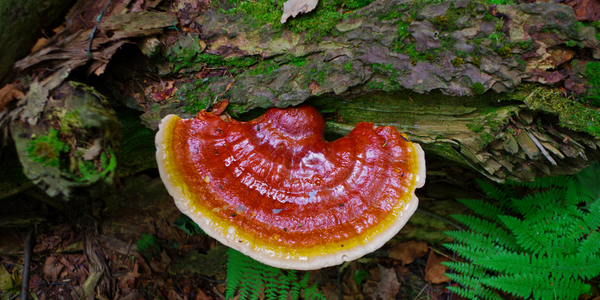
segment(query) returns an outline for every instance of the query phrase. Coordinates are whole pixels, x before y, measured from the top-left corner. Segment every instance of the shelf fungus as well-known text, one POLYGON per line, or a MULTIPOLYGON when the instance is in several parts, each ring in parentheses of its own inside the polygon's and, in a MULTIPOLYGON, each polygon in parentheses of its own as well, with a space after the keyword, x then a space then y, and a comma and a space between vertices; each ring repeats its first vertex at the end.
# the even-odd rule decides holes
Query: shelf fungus
POLYGON ((425 159, 420 146, 409 141, 393 127, 375 126, 371 123, 359 123, 349 135, 332 142, 326 142, 323 137, 325 121, 313 107, 304 105, 294 108, 282 109, 274 108, 255 120, 244 122, 222 118, 214 114, 201 112, 193 119, 182 119, 174 115, 167 116, 162 120, 156 139, 158 164, 161 177, 179 209, 197 223, 208 234, 224 244, 268 265, 281 268, 306 270, 323 268, 358 258, 379 248, 399 231, 417 208, 418 200, 414 193, 415 189, 423 186, 425 179, 425 159))

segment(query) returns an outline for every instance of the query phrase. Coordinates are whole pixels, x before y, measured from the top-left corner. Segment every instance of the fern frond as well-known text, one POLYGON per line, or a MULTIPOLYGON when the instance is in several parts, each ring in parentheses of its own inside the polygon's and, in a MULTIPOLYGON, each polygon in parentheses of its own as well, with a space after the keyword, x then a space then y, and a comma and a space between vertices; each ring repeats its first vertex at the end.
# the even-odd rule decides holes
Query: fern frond
POLYGON ((554 207, 561 207, 558 203, 564 199, 565 191, 561 189, 552 188, 546 191, 538 193, 526 195, 521 199, 512 199, 511 203, 514 208, 515 206, 517 213, 525 216, 538 214, 541 212, 550 212, 547 208, 554 207))
POLYGON ((593 202, 589 205, 588 210, 589 213, 587 214, 583 217, 585 224, 590 228, 596 228, 600 227, 600 197, 593 202))
POLYGON ((483 180, 476 179, 477 182, 482 190, 489 198, 494 200, 503 205, 510 199, 516 197, 516 193, 515 193, 514 189, 508 186, 498 186, 483 180))
POLYGON ((539 299, 574 299, 591 288, 582 281, 598 276, 600 271, 600 199, 591 202, 586 209, 581 209, 579 204, 588 202, 590 193, 581 183, 571 176, 539 179, 532 183, 509 183, 509 185, 517 185, 541 190, 518 199, 506 189, 497 188, 486 182, 480 182, 483 190, 490 197, 500 202, 504 201, 501 208, 479 200, 458 200, 481 216, 453 216, 472 230, 466 231, 453 231, 445 233, 454 238, 454 244, 444 244, 449 249, 456 252, 472 263, 451 262, 443 263, 456 272, 446 275, 463 286, 449 289, 466 298, 477 299, 498 296, 494 289, 504 291, 520 297, 539 299), (510 215, 505 212, 517 212, 510 215))
POLYGON ((579 245, 580 246, 576 249, 580 253, 584 253, 597 254, 600 250, 600 234, 598 231, 594 231, 586 237, 579 245))
POLYGON ((305 299, 310 300, 326 300, 325 296, 321 293, 322 292, 317 291, 317 284, 316 282, 313 286, 307 289, 305 289, 305 299))
POLYGON ((468 199, 456 199, 461 203, 470 209, 474 211, 474 213, 478 214, 482 216, 491 220, 498 220, 497 216, 506 214, 501 208, 490 203, 482 200, 468 199))
MULTIPOLYGON (((233 299, 237 291, 239 300, 252 299, 250 300, 259 299, 264 292, 264 298, 268 300, 286 300, 290 297, 295 300, 299 298, 301 289, 308 293, 307 287, 310 274, 308 271, 300 281, 295 270, 284 270, 265 265, 233 249, 228 249, 227 278, 228 283, 225 295, 225 299, 233 299)), ((314 289, 311 293, 314 299, 324 299, 321 293, 316 291, 316 283, 314 289)))
POLYGON ((517 274, 510 276, 503 276, 493 277, 483 280, 485 284, 500 290, 522 297, 527 298, 533 295, 534 299, 550 300, 559 299, 577 299, 582 294, 590 290, 589 286, 580 281, 566 278, 559 278, 555 277, 549 278, 545 278, 531 274, 524 275, 517 274))
MULTIPOLYGON (((454 218, 475 232, 485 235, 495 237, 495 242, 511 250, 520 250, 521 248, 517 243, 513 235, 509 234, 506 230, 497 223, 482 219, 472 215, 450 215, 454 218)), ((452 233, 449 233, 448 235, 455 237, 452 233)), ((460 236, 460 233, 456 233, 456 236, 460 236)), ((462 243, 467 241, 461 240, 462 243)))
POLYGON ((448 286, 447 289, 455 293, 464 298, 473 299, 499 300, 503 300, 503 298, 498 295, 488 288, 482 286, 482 288, 476 290, 452 286, 448 286))
POLYGON ((445 274, 452 280, 460 283, 465 287, 463 288, 454 287, 451 290, 463 297, 471 299, 483 298, 492 300, 501 299, 498 295, 482 284, 482 280, 489 278, 491 276, 482 268, 484 267, 473 264, 458 262, 443 262, 443 264, 462 274, 450 273, 445 274))
POLYGON ((558 187, 566 187, 569 181, 573 181, 574 180, 572 176, 558 176, 556 177, 547 177, 539 178, 541 177, 536 178, 534 182, 524 182, 506 181, 506 185, 513 185, 525 187, 532 189, 539 188, 546 188, 551 186, 558 187))

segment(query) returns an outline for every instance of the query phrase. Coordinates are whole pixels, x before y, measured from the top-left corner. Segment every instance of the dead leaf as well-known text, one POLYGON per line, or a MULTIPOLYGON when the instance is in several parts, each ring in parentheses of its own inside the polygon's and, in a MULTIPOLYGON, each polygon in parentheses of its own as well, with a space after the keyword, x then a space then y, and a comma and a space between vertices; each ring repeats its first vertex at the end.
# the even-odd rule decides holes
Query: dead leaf
POLYGON ((170 300, 183 300, 183 298, 176 293, 173 288, 170 288, 167 293, 167 299, 170 300))
POLYGON ((208 296, 207 296, 205 292, 199 288, 197 288, 196 291, 197 292, 195 297, 194 300, 213 300, 213 298, 208 296))
POLYGON ((102 145, 101 145, 103 138, 101 137, 95 139, 92 146, 88 149, 86 151, 82 156, 84 160, 92 160, 99 155, 102 149, 102 145))
POLYGON ((0 90, 0 111, 4 110, 5 107, 11 102, 16 99, 20 99, 24 97, 24 94, 15 86, 11 84, 7 84, 1 89, 0 90))
POLYGON ((425 281, 429 282, 433 284, 438 284, 446 282, 450 280, 445 274, 449 268, 446 266, 441 264, 441 262, 448 261, 450 260, 443 256, 437 256, 434 251, 431 251, 428 260, 425 271, 425 281))
POLYGON ((400 284, 398 280, 397 276, 393 268, 388 269, 378 264, 378 268, 380 280, 376 282, 370 279, 367 283, 363 284, 363 293, 368 297, 375 299, 395 299, 400 289, 400 284))
POLYGON ((48 278, 51 278, 52 282, 57 280, 59 275, 65 266, 58 261, 60 260, 53 256, 49 256, 46 260, 43 267, 43 271, 44 275, 48 278))
POLYGON ((228 100, 224 99, 225 100, 222 100, 215 105, 212 110, 212 113, 216 115, 220 115, 226 108, 228 104, 228 100))
POLYGON ((399 244, 388 250, 389 257, 402 261, 402 266, 409 264, 413 262, 415 258, 419 258, 424 256, 428 250, 428 245, 424 242, 411 241, 399 244))
POLYGON ((317 93, 321 90, 321 88, 317 82, 313 80, 313 81, 308 84, 308 86, 311 90, 311 95, 313 95, 317 93))
POLYGON ((235 82, 231 82, 226 86, 225 93, 231 88, 231 87, 234 83, 235 82))
POLYGON ((105 70, 108 64, 103 62, 101 62, 100 66, 96 68, 93 72, 94 74, 98 76, 104 73, 105 70))
POLYGON ((121 286, 124 287, 133 288, 135 285, 135 279, 139 277, 141 275, 138 272, 139 265, 136 263, 134 266, 133 271, 129 272, 123 276, 119 278, 121 286))
POLYGON ((45 46, 48 42, 49 41, 47 38, 43 37, 41 38, 39 38, 31 49, 30 48, 30 53, 33 53, 45 46))
POLYGON ((281 19, 281 23, 285 23, 289 17, 296 17, 300 13, 304 13, 309 12, 315 9, 318 3, 318 0, 289 0, 284 3, 283 14, 281 19))

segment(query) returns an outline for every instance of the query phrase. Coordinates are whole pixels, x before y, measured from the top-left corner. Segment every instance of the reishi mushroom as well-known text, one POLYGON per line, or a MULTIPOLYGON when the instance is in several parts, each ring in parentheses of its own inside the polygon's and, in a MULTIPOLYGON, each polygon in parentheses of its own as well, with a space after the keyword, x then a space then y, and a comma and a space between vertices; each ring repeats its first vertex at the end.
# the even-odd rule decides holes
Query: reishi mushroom
POLYGON ((201 111, 194 119, 182 119, 175 115, 168 115, 162 120, 156 137, 157 159, 161 177, 179 209, 193 220, 208 234, 222 243, 266 264, 280 268, 307 270, 323 268, 356 259, 379 248, 400 230, 417 208, 418 200, 413 191, 425 183, 425 165, 424 154, 420 146, 411 142, 394 127, 360 123, 347 136, 329 143, 323 137, 325 123, 323 117, 311 106, 303 105, 285 109, 273 108, 257 119, 247 122, 240 122, 201 111))

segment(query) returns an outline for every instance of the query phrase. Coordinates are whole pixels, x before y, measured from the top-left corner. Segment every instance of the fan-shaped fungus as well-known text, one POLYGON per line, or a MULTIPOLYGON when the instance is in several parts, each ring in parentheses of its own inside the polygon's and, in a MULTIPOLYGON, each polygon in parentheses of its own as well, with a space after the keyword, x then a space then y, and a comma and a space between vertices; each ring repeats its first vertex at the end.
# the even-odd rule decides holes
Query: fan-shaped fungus
POLYGON ((195 119, 182 119, 172 114, 162 120, 156 139, 158 165, 162 179, 179 209, 193 220, 208 234, 223 243, 259 261, 275 267, 306 270, 323 268, 358 258, 379 248, 399 231, 416 209, 418 200, 413 191, 425 182, 425 164, 423 152, 418 144, 411 143, 393 127, 375 126, 371 123, 359 123, 349 135, 332 142, 323 140, 324 118, 311 106, 300 106, 295 108, 269 110, 266 114, 250 122, 226 121, 211 113, 200 112, 195 119))

